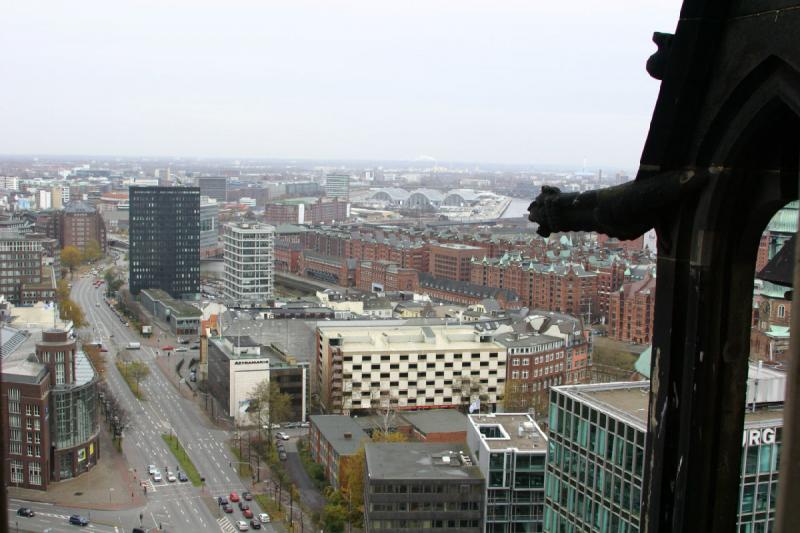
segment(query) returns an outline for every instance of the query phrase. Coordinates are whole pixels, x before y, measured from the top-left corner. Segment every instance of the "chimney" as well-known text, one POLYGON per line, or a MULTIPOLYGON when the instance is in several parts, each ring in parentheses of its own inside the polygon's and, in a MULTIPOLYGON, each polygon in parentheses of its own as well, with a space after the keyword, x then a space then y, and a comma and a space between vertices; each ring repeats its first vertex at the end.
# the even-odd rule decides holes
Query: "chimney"
POLYGON ((352 437, 352 433, 348 432, 344 433, 344 438, 347 439, 351 439, 352 437))

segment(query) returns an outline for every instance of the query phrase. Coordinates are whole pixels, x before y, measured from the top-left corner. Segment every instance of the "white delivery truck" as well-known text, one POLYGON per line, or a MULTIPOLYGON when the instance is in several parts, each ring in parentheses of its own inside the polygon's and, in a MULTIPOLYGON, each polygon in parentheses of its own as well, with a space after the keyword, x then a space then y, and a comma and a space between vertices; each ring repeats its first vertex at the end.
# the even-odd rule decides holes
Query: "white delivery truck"
POLYGON ((140 349, 141 345, 139 342, 129 342, 127 346, 127 349, 132 350, 140 349))

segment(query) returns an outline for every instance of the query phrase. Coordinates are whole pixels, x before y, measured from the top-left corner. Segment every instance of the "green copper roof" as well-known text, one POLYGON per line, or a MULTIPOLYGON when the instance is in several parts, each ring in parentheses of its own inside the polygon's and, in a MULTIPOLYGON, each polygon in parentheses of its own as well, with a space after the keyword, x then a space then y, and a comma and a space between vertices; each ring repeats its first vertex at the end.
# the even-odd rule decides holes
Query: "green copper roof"
POLYGON ((637 372, 642 375, 649 379, 651 370, 651 362, 652 346, 648 346, 640 355, 634 365, 637 372))

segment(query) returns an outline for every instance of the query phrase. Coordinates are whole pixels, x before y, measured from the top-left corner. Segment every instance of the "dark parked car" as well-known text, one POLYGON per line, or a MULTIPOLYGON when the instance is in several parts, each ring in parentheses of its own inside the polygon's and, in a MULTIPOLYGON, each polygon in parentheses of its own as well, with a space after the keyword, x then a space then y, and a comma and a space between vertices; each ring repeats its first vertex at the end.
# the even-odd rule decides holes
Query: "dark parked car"
POLYGON ((226 505, 228 504, 228 500, 226 497, 222 496, 218 497, 218 505, 226 505))
POLYGON ((26 507, 22 507, 17 510, 16 514, 19 516, 30 517, 34 517, 35 515, 34 511, 31 509, 26 507))
POLYGON ((250 523, 250 527, 255 530, 257 529, 261 529, 261 525, 259 521, 255 520, 251 520, 250 523))
POLYGON ((188 477, 186 475, 183 471, 179 471, 181 472, 178 472, 178 478, 180 482, 186 482, 188 481, 188 477))
POLYGON ((89 520, 79 515, 71 515, 69 518, 69 523, 73 525, 85 526, 89 525, 89 520))
POLYGON ((241 495, 242 498, 247 501, 252 501, 252 494, 248 491, 244 491, 241 495))
POLYGON ((229 505, 228 504, 224 504, 223 503, 222 508, 225 513, 231 513, 233 512, 233 508, 229 505))

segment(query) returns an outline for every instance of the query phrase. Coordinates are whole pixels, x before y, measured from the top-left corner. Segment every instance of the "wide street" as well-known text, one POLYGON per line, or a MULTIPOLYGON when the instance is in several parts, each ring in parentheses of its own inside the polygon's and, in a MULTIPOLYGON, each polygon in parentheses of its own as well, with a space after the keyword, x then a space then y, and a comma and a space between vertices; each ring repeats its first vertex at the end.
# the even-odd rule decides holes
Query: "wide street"
MULTIPOLYGON (((143 507, 126 511, 92 511, 92 520, 113 525, 102 530, 100 525, 89 526, 92 531, 127 531, 140 525, 140 513, 144 528, 160 527, 164 530, 180 532, 216 531, 233 532, 235 521, 245 519, 234 503, 234 514, 220 514, 214 501, 217 496, 248 490, 236 474, 236 458, 226 447, 227 433, 212 426, 196 404, 179 395, 155 362, 157 350, 145 345, 141 336, 124 325, 103 298, 104 286, 94 288, 94 275, 73 280, 72 297, 84 309, 89 326, 79 333, 99 341, 108 349, 105 375, 109 388, 130 413, 130 422, 124 433, 123 450, 131 470, 146 487, 147 504, 143 507), (193 487, 191 483, 167 482, 154 483, 147 475, 147 465, 154 464, 163 472, 166 467, 175 472, 178 462, 163 440, 161 435, 175 433, 205 482, 205 487, 193 487), (150 374, 142 383, 144 402, 135 398, 112 361, 116 353, 126 351, 135 360, 144 361, 150 368, 150 374), (140 350, 125 350, 129 342, 142 342, 140 350)), ((41 531, 39 526, 71 530, 64 517, 75 512, 40 504, 24 503, 42 514, 32 519, 19 517, 21 530, 30 530, 23 525, 30 520, 38 521, 33 529, 41 531)), ((253 500, 250 506, 256 516, 261 511, 253 500)), ((14 501, 12 515, 22 503, 14 501)), ((266 523, 264 529, 267 533, 275 530, 266 523)), ((17 516, 12 516, 10 527, 14 527, 17 516)))

